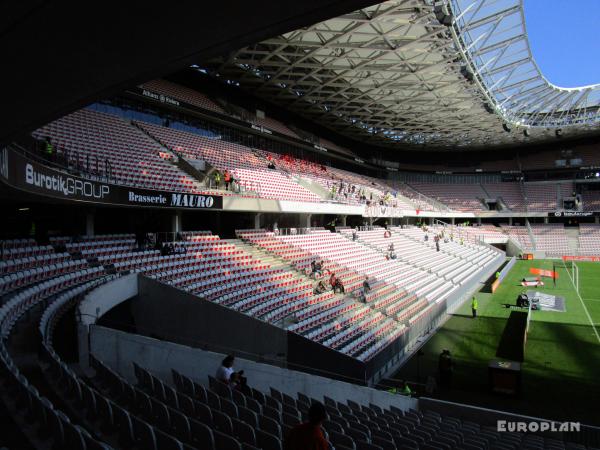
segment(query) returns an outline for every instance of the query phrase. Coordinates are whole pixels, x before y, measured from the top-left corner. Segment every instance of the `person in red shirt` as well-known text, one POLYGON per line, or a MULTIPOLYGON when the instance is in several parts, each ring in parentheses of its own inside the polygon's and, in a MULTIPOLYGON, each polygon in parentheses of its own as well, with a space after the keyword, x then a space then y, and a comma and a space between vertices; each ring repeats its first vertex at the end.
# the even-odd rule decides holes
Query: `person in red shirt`
POLYGON ((224 179, 226 190, 229 190, 229 188, 231 181, 231 173, 226 169, 224 173, 224 179))
POLYGON ((283 450, 329 450, 329 445, 324 436, 321 426, 322 422, 327 418, 327 414, 324 405, 318 402, 313 402, 308 412, 309 418, 308 422, 297 425, 291 430, 284 441, 283 450))

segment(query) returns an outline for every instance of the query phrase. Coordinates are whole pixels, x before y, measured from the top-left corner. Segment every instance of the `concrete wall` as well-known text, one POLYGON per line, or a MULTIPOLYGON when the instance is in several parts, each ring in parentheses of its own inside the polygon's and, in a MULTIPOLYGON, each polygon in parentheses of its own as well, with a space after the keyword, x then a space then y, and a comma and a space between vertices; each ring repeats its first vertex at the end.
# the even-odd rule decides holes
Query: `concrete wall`
MULTIPOLYGON (((132 362, 135 362, 149 370, 160 378, 172 384, 171 367, 205 385, 208 383, 207 375, 214 375, 225 355, 137 335, 93 325, 90 329, 90 343, 91 353, 131 381, 135 381, 132 362)), ((237 358, 234 366, 236 370, 244 370, 250 385, 264 392, 268 392, 271 387, 295 397, 299 391, 320 401, 324 395, 344 403, 348 398, 361 404, 371 403, 384 407, 392 405, 405 410, 409 408, 418 409, 418 400, 411 398, 318 376, 237 358)))
POLYGON ((471 297, 473 293, 479 290, 485 283, 498 269, 505 261, 505 253, 498 251, 496 258, 488 267, 485 271, 481 272, 477 277, 474 277, 462 285, 447 298, 447 310, 449 314, 454 313, 465 301, 471 297))
POLYGON ((77 308, 77 315, 78 351, 80 364, 84 367, 88 367, 89 341, 88 343, 89 325, 94 324, 103 315, 111 309, 121 303, 137 295, 138 291, 138 274, 132 274, 124 276, 102 285, 88 293, 84 299, 80 302, 77 308))
POLYGON ((330 198, 330 191, 322 186, 317 182, 309 178, 298 177, 296 181, 302 186, 314 193, 320 197, 326 200, 330 198))
POLYGON ((279 213, 312 213, 358 215, 362 216, 364 213, 364 205, 350 205, 331 203, 322 203, 291 201, 270 199, 229 196, 223 197, 223 210, 228 211, 248 212, 279 213))
POLYGON ((523 251, 520 245, 515 241, 511 238, 509 238, 506 244, 506 252, 507 256, 519 256, 523 251))
POLYGON ((140 294, 131 301, 131 310, 137 330, 142 334, 178 343, 227 353, 234 349, 237 355, 246 355, 253 359, 263 356, 274 358, 278 355, 283 359, 287 352, 287 333, 282 329, 183 291, 141 275, 138 282, 140 294))
POLYGON ((80 302, 78 309, 82 324, 87 325, 95 323, 97 319, 114 307, 124 301, 137 295, 138 293, 138 274, 131 274, 116 279, 93 290, 80 302))

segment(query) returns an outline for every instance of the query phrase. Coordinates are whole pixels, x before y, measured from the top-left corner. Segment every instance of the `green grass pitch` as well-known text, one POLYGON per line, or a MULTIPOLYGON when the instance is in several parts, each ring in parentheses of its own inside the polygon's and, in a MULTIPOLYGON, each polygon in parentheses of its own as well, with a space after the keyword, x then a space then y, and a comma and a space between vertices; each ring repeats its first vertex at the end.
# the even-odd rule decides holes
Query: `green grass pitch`
POLYGON ((494 295, 485 287, 477 295, 479 302, 478 319, 471 319, 470 302, 466 302, 424 346, 420 362, 414 357, 396 374, 395 378, 424 382, 428 375, 437 375, 438 354, 446 347, 451 351, 455 365, 452 389, 445 391, 438 390, 434 397, 464 403, 493 408, 534 416, 558 420, 577 420, 587 424, 600 425, 598 400, 600 396, 600 341, 591 323, 600 334, 600 263, 578 262, 581 301, 576 292, 570 277, 571 264, 553 260, 518 261, 494 295), (519 280, 529 275, 529 267, 552 269, 556 264, 559 277, 555 287, 551 279, 545 279, 544 292, 565 297, 566 312, 533 311, 522 370, 522 395, 517 399, 498 396, 488 393, 487 363, 496 357, 510 310, 505 304, 514 304, 519 292, 528 289, 520 286, 519 280))

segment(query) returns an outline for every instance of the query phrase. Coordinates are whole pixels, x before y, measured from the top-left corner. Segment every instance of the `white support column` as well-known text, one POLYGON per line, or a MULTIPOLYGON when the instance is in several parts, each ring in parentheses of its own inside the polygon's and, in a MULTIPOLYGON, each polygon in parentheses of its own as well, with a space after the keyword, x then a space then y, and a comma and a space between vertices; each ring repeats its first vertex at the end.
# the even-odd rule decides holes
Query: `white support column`
POLYGON ((340 225, 342 226, 346 226, 347 217, 346 215, 342 215, 338 218, 340 218, 340 225))
POLYGON ((548 224, 549 223, 549 219, 548 217, 544 217, 544 224, 548 224))
POLYGON ((512 226, 513 224, 513 218, 511 217, 508 218, 509 222, 509 226, 512 226))
POLYGON ((177 211, 172 215, 171 226, 171 231, 174 233, 180 233, 182 230, 181 222, 182 218, 182 213, 181 211, 177 211))
POLYGON ((313 214, 306 214, 305 216, 305 220, 304 227, 309 228, 311 227, 312 215, 313 214))
POLYGON ((262 213, 256 213, 254 216, 254 229, 260 229, 261 227, 261 219, 262 213))
POLYGON ((594 223, 596 224, 600 224, 600 217, 596 216, 594 219, 594 223))
POLYGON ((477 224, 480 225, 481 225, 482 222, 480 217, 478 217, 477 220, 477 224))
POLYGON ((88 211, 86 214, 86 236, 90 237, 94 236, 95 232, 95 212, 93 211, 88 211))

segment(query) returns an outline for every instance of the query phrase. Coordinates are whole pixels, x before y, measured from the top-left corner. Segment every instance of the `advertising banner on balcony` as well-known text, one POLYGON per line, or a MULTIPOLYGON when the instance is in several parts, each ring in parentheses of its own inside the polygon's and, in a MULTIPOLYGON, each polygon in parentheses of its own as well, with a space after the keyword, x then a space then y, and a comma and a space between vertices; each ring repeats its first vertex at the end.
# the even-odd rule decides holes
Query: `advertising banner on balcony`
POLYGON ((600 211, 557 211, 555 212, 549 212, 547 216, 552 217, 577 218, 596 217, 600 216, 600 211))
POLYGON ((579 261, 596 262, 600 262, 600 255, 596 256, 586 255, 565 255, 567 256, 562 256, 562 260, 565 261, 579 261))
POLYGON ((98 180, 83 178, 45 165, 8 148, 4 148, 0 153, 0 180, 11 187, 36 195, 70 201, 97 203, 111 205, 175 208, 188 209, 223 209, 223 197, 215 195, 204 195, 182 192, 176 192, 146 189, 119 185, 98 180))

